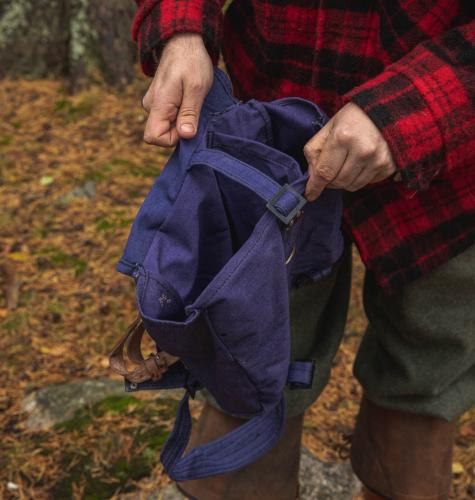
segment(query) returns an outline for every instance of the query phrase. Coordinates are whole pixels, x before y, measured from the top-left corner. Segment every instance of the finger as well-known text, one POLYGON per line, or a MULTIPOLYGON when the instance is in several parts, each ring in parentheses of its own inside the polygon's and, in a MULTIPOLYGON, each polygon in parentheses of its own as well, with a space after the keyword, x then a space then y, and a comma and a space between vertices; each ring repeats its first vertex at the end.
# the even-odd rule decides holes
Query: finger
POLYGON ((314 201, 318 198, 325 187, 333 181, 337 176, 344 164, 348 154, 347 147, 337 141, 334 134, 330 133, 324 145, 320 154, 316 165, 311 168, 309 180, 306 187, 306 196, 309 201, 314 201))
POLYGON ((350 151, 347 156, 345 161, 341 169, 337 175, 332 182, 327 185, 328 188, 337 189, 347 189, 359 176, 364 168, 366 164, 360 160, 350 151))
POLYGON ((145 101, 145 97, 146 96, 142 97, 141 102, 141 106, 144 111, 149 112, 149 107, 146 106, 145 101))
POLYGON ((177 131, 180 137, 187 139, 193 138, 197 132, 199 116, 205 96, 205 87, 198 84, 195 85, 185 84, 182 103, 181 103, 177 118, 177 131))
POLYGON ((153 85, 151 85, 144 96, 142 98, 142 102, 141 100, 142 107, 146 112, 150 112, 151 106, 152 108, 153 96, 152 89, 153 85))
POLYGON ((172 126, 172 128, 160 136, 154 139, 154 142, 150 144, 152 144, 164 147, 171 147, 175 146, 178 142, 180 138, 177 131, 175 126, 172 126))
POLYGON ((175 121, 177 113, 177 107, 172 103, 161 103, 156 99, 150 109, 144 132, 144 140, 146 143, 156 145, 168 147, 175 145, 179 138, 175 126, 175 121))
POLYGON ((361 174, 357 177, 351 185, 347 186, 347 190, 352 192, 360 190, 371 182, 373 176, 369 173, 363 170, 361 174))
POLYGON ((332 126, 330 122, 324 127, 308 141, 305 145, 303 149, 304 155, 307 161, 309 168, 309 176, 311 173, 311 169, 315 167, 321 154, 323 147, 330 133, 332 126))

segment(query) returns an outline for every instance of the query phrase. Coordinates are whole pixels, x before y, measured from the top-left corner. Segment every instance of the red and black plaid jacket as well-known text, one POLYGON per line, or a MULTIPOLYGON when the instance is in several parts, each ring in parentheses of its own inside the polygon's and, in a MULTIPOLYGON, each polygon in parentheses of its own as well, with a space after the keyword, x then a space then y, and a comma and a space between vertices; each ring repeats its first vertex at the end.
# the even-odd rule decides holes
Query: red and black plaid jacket
POLYGON ((361 107, 379 128, 389 145, 403 182, 388 180, 347 195, 345 221, 367 267, 386 291, 393 291, 446 261, 475 243, 475 37, 472 0, 357 0, 353 1, 333 0, 235 0, 222 17, 223 0, 137 0, 138 9, 133 26, 133 34, 139 44, 143 69, 148 75, 153 75, 157 53, 165 41, 178 32, 201 32, 212 58, 217 61, 220 46, 237 95, 243 99, 253 98, 269 100, 287 96, 300 96, 316 102, 331 116, 347 101, 351 100, 361 107))

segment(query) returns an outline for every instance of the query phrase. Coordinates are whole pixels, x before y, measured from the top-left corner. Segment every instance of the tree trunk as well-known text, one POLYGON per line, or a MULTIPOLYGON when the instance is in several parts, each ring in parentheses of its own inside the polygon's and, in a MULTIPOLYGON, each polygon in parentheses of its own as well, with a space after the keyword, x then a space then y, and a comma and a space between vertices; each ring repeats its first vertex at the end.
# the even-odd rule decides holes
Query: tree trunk
POLYGON ((134 2, 130 0, 0 0, 0 78, 7 76, 16 77, 41 78, 63 76, 69 79, 71 91, 77 90, 84 81, 99 78, 116 87, 122 87, 133 79, 133 66, 136 54, 135 47, 130 37, 130 25, 134 10, 134 2))

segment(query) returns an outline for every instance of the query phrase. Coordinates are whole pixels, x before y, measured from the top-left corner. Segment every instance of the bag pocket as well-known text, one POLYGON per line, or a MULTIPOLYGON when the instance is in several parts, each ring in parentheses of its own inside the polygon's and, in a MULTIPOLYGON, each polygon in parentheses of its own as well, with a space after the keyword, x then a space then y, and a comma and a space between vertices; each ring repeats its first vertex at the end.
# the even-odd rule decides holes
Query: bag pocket
POLYGON ((137 281, 137 299, 139 311, 146 329, 159 349, 178 357, 195 378, 209 390, 223 410, 236 415, 249 416, 258 414, 262 411, 257 390, 245 371, 229 352, 221 340, 215 333, 205 310, 194 310, 185 315, 181 300, 167 282, 141 268, 137 281))
POLYGON ((150 273, 143 268, 140 268, 137 280, 137 287, 136 291, 138 308, 147 331, 156 343, 158 348, 183 359, 190 358, 204 358, 212 355, 211 335, 196 325, 197 313, 186 316, 182 301, 170 284, 161 278, 150 273))

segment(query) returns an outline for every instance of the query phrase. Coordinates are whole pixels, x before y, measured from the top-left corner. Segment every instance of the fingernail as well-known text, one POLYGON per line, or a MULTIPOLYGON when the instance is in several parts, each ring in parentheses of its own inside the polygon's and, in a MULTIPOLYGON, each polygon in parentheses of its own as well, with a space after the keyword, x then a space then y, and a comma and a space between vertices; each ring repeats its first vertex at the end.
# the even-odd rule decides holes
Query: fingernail
POLYGON ((314 195, 310 192, 305 192, 305 198, 310 202, 314 201, 313 196, 314 195))
POLYGON ((188 123, 185 123, 180 126, 180 130, 185 133, 193 133, 194 131, 194 127, 192 124, 188 123))

